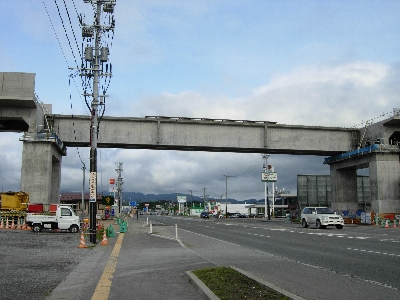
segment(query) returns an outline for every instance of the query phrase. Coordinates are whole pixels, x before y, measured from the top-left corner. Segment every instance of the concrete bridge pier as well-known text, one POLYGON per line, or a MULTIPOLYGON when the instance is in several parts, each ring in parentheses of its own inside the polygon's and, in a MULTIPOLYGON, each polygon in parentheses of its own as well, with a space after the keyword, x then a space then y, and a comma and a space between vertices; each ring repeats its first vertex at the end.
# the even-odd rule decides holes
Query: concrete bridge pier
POLYGON ((399 156, 398 152, 383 152, 375 152, 340 161, 330 163, 331 184, 332 192, 332 208, 335 210, 356 210, 360 208, 358 204, 357 193, 357 169, 369 167, 369 173, 371 197, 371 211, 382 214, 387 213, 392 213, 400 214, 400 171, 399 156))
POLYGON ((61 169, 62 154, 56 144, 50 141, 24 141, 23 144, 22 160, 21 175, 21 191, 29 191, 31 203, 42 203, 46 204, 55 203, 59 203, 60 195, 61 169))
POLYGON ((346 210, 352 210, 356 211, 358 209, 357 192, 357 171, 356 167, 343 167, 337 164, 331 164, 330 169, 331 182, 332 202, 332 209, 339 211, 346 210))
POLYGON ((371 210, 380 213, 400 213, 400 173, 399 154, 395 153, 376 153, 371 160, 369 165, 371 197, 371 210))

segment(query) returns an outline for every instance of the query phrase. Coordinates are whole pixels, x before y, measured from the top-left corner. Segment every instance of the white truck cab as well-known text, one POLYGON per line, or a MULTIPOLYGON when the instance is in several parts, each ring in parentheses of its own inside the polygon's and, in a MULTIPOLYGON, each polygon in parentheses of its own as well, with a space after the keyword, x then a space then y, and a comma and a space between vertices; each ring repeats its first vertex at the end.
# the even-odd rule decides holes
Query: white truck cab
POLYGON ((58 230, 68 230, 75 233, 79 231, 80 227, 80 221, 79 216, 76 215, 72 209, 68 206, 57 205, 56 211, 51 213, 46 214, 42 213, 38 214, 34 213, 28 213, 26 217, 26 221, 27 225, 31 227, 34 232, 39 232, 45 229, 58 230))

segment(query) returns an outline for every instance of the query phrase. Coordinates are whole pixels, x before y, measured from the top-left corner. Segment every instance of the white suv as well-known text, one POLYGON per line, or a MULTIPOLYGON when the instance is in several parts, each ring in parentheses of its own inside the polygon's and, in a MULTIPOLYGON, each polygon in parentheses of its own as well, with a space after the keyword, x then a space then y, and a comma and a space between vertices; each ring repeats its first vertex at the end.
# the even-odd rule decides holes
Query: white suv
POLYGON ((335 213, 331 208, 327 207, 305 207, 302 212, 301 217, 301 223, 303 228, 307 228, 310 225, 314 225, 320 229, 325 228, 328 226, 336 226, 337 229, 342 229, 344 225, 344 221, 342 216, 335 213))

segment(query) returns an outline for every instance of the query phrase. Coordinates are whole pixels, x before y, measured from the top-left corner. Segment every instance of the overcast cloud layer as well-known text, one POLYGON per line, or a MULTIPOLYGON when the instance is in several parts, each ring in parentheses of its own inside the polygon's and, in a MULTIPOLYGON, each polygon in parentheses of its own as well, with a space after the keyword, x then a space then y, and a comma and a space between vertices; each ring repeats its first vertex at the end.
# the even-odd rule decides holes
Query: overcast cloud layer
MULTIPOLYGON (((134 117, 158 116, 219 118, 270 121, 286 124, 352 127, 362 127, 367 120, 379 121, 390 116, 393 109, 398 107, 400 58, 400 48, 398 36, 400 5, 398 1, 156 1, 138 1, 118 0, 115 9, 116 28, 110 51, 110 60, 113 65, 113 75, 108 92, 106 115, 134 117)), ((264 198, 264 185, 260 180, 263 164, 261 154, 212 153, 138 150, 99 149, 99 190, 108 190, 108 179, 116 176, 116 162, 123 162, 124 190, 148 193, 187 193, 191 189, 195 195, 203 195, 203 187, 211 198, 225 198, 225 175, 237 176, 229 179, 229 197, 239 199, 264 198)), ((70 87, 68 66, 73 65, 73 57, 60 20, 60 14, 69 35, 71 30, 63 2, 41 1, 0 1, 1 14, 0 23, 0 72, 36 72, 36 93, 41 101, 53 104, 53 113, 66 114, 89 114, 80 96, 79 78, 70 87)), ((278 173, 277 187, 296 193, 296 174, 329 174, 329 167, 322 164, 325 157, 278 155, 271 155, 268 161, 278 173)), ((2 190, 19 190, 22 146, 19 138, 23 133, 1 133, 0 146, 3 159, 0 164, 0 178, 2 190)), ((82 187, 82 165, 89 165, 89 148, 70 148, 62 163, 62 190, 80 191, 82 187)), ((72 2, 66 1, 72 25, 80 43, 80 31, 72 2)), ((78 12, 85 13, 87 24, 92 21, 92 11, 90 5, 74 0, 78 12)))

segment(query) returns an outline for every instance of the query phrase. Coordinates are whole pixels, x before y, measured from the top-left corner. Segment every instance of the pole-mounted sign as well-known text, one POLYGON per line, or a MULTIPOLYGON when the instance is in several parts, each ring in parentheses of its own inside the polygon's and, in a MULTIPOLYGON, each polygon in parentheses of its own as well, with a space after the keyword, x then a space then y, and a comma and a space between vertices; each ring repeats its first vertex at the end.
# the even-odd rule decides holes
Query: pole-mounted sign
POLYGON ((115 178, 110 178, 109 181, 109 192, 111 193, 115 193, 115 178))
POLYGON ((177 196, 177 199, 178 203, 186 203, 186 196, 177 196))
POLYGON ((90 172, 90 202, 96 202, 96 172, 90 172))
POLYGON ((261 178, 262 182, 276 182, 277 180, 277 173, 275 172, 262 172, 262 174, 261 178))
POLYGON ((102 199, 102 204, 107 206, 111 206, 114 205, 114 197, 112 196, 103 196, 102 199))

